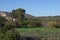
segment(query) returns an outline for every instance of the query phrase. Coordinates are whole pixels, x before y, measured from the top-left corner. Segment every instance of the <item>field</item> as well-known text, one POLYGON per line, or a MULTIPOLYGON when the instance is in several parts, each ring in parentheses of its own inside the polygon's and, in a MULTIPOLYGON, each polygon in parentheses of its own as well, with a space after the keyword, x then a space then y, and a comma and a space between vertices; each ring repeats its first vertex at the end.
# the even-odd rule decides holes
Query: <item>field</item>
POLYGON ((52 40, 59 40, 60 38, 60 29, 54 28, 17 28, 17 29, 21 36, 26 36, 30 37, 28 36, 32 37, 36 37, 46 40, 44 39, 49 40, 47 39, 52 40))

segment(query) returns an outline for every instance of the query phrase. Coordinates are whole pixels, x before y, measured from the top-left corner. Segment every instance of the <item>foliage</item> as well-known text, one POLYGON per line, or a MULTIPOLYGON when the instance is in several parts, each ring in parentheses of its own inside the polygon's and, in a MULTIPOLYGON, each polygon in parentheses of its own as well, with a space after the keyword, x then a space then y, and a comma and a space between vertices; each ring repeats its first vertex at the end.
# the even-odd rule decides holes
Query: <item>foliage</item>
POLYGON ((28 27, 34 28, 38 27, 42 27, 42 25, 40 21, 35 21, 31 20, 29 21, 28 22, 28 27))
POLYGON ((5 33, 1 32, 0 33, 0 40, 19 40, 20 38, 19 39, 20 36, 16 30, 15 29, 13 30, 9 30, 6 32, 5 33))
POLYGON ((48 21, 46 25, 47 27, 56 28, 60 28, 60 22, 56 21, 48 21))
POLYGON ((60 29, 54 28, 17 28, 17 31, 20 32, 20 35, 23 36, 33 37, 37 37, 41 39, 41 40, 45 39, 44 40, 46 39, 47 40, 49 39, 50 40, 60 40, 59 36, 60 38, 60 29))
POLYGON ((3 27, 6 21, 5 17, 0 16, 0 28, 3 27))
POLYGON ((1 31, 5 30, 5 31, 14 29, 15 27, 16 29, 16 25, 14 21, 10 20, 9 20, 4 24, 6 25, 2 28, 3 30, 1 31))
POLYGON ((55 24, 55 28, 60 28, 60 21, 57 21, 56 26, 55 24))
POLYGON ((60 29, 56 29, 59 28, 60 28, 60 21, 59 17, 55 18, 56 17, 45 17, 38 19, 38 16, 36 21, 36 19, 28 18, 29 19, 25 18, 25 10, 21 8, 15 10, 12 10, 10 17, 11 16, 12 17, 11 21, 10 19, 6 20, 6 18, 1 16, 0 17, 0 40, 20 40, 20 34, 28 36, 28 35, 31 36, 32 35, 33 36, 37 36, 45 38, 46 37, 47 38, 48 36, 48 38, 52 37, 53 38, 52 36, 56 37, 54 36, 59 35, 60 35, 60 29), (42 26, 46 27, 48 28, 41 28, 42 26), (17 26, 18 29, 17 30, 15 29, 17 26), (47 35, 47 37, 45 36, 43 35, 47 35), (12 20, 15 19, 15 21, 12 20), (54 30, 54 28, 55 28, 55 29, 54 30), (18 32, 19 32, 19 33, 18 34, 18 32), (42 35, 44 36, 41 36, 42 35))
POLYGON ((47 27, 53 27, 58 23, 55 21, 48 21, 47 23, 47 27))
POLYGON ((21 34, 17 34, 19 33, 15 30, 16 26, 16 23, 12 20, 6 20, 6 18, 5 17, 1 17, 0 15, 0 27, 3 27, 1 28, 0 29, 0 40, 17 40, 20 35, 21 34))
POLYGON ((21 8, 15 10, 12 10, 11 16, 14 18, 15 18, 17 27, 22 27, 24 23, 25 17, 24 13, 25 15, 25 10, 21 8))

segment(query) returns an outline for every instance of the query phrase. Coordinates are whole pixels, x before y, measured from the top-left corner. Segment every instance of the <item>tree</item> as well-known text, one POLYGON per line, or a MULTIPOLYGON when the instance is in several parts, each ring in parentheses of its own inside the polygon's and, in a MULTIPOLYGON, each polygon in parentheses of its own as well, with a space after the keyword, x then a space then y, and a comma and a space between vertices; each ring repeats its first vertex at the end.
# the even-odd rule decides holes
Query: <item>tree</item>
POLYGON ((7 22, 6 22, 4 27, 3 28, 5 31, 10 30, 16 28, 16 26, 15 22, 11 20, 7 20, 7 22))
POLYGON ((12 10, 11 16, 16 19, 16 18, 20 17, 19 18, 23 20, 25 16, 24 17, 25 11, 25 10, 21 8, 14 10, 12 10))
MULTIPOLYGON (((6 19, 8 20, 5 19, 7 18, 0 16, 0 27, 4 27, 1 29, 0 30, 0 40, 20 40, 20 34, 18 33, 17 32, 15 29, 16 24, 15 21, 11 20, 6 19)), ((19 14, 17 12, 18 16, 17 14, 16 17, 11 17, 14 18, 15 18, 17 23, 20 22, 19 14), (18 22, 18 20, 19 20, 19 21, 18 22)), ((15 14, 17 11, 16 9, 15 14)))
POLYGON ((5 17, 0 16, 0 28, 4 27, 5 22, 7 21, 5 17))
POLYGON ((22 27, 24 25, 25 15, 25 10, 21 8, 15 10, 14 11, 13 9, 11 14, 12 18, 15 18, 16 22, 15 20, 17 27, 22 27))
POLYGON ((15 28, 16 25, 15 25, 14 21, 10 20, 7 20, 4 26, 0 31, 0 40, 20 40, 20 35, 15 28))

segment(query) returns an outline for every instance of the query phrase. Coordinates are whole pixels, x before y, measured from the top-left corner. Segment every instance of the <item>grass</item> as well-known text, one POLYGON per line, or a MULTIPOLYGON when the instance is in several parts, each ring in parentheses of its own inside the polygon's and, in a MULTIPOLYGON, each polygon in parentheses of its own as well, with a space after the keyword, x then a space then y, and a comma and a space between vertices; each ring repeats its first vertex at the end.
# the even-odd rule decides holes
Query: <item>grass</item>
POLYGON ((57 36, 60 40, 59 36, 60 38, 60 29, 54 28, 19 28, 15 29, 20 33, 21 36, 33 36, 40 37, 47 38, 47 37, 51 39, 52 37, 53 39, 51 40, 55 40, 56 39, 57 40, 57 36))
POLYGON ((45 35, 55 34, 57 34, 55 35, 60 34, 60 29, 54 28, 17 28, 18 32, 22 33, 23 34, 34 34, 45 35))

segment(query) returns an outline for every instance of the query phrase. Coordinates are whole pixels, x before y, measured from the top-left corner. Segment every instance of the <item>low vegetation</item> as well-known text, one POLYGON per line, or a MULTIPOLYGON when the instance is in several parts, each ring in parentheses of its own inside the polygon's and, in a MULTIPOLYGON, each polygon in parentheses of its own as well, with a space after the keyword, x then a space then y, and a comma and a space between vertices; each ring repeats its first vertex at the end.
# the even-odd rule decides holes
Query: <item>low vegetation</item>
MULTIPOLYGON (((0 16, 0 40, 20 40, 20 37, 25 36, 25 37, 28 36, 28 37, 35 37, 38 38, 37 40, 39 39, 39 40, 59 40, 60 38, 59 37, 60 37, 60 29, 59 29, 60 28, 60 19, 58 17, 56 21, 56 18, 53 17, 53 18, 49 17, 45 19, 45 18, 42 18, 42 19, 37 19, 35 17, 34 18, 27 18, 25 17, 25 10, 21 8, 18 9, 12 10, 12 12, 10 13, 10 16, 9 19, 6 19, 6 17, 2 17, 2 16, 0 16), (11 19, 10 18, 11 18, 11 19), (40 38, 40 39, 39 38, 40 38)), ((21 40, 22 40, 22 39, 21 40)))
POLYGON ((21 33, 19 34, 22 36, 35 37, 37 37, 41 39, 41 40, 45 39, 44 40, 46 39, 47 40, 49 39, 50 40, 60 40, 59 36, 60 38, 60 29, 54 28, 17 28, 16 30, 21 33))

